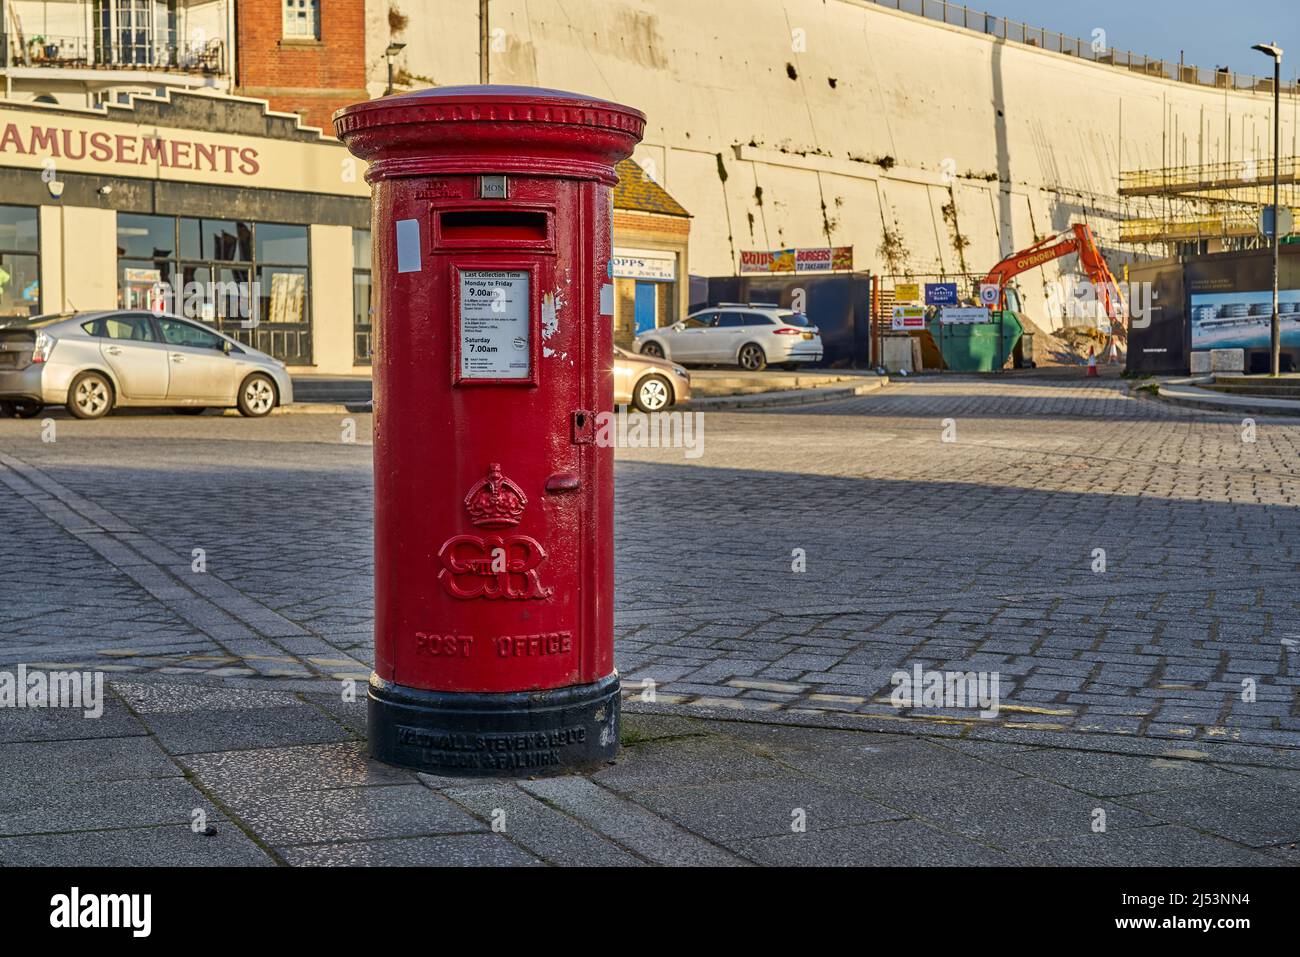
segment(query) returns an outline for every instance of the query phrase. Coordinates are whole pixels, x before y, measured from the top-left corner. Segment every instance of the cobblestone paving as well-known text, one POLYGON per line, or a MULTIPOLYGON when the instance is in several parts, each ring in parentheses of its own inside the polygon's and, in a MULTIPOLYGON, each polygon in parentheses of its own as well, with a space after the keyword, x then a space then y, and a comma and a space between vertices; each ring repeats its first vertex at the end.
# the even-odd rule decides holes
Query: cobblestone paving
MULTIPOLYGON (((1260 419, 1251 437, 1241 420, 1175 409, 1129 395, 1117 382, 981 381, 947 378, 908 381, 871 396, 786 410, 706 414, 704 456, 687 460, 679 449, 620 451, 617 498, 617 655, 633 708, 652 696, 662 705, 833 716, 924 733, 1103 734, 1275 750, 1300 745, 1296 707, 1297 567, 1300 425, 1260 419), (983 719, 970 710, 896 709, 888 702, 893 671, 915 667, 998 672, 1002 704, 998 717, 983 719), (1095 549, 1105 549, 1106 571, 1094 572, 1095 549), (806 571, 792 571, 796 548, 805 553, 806 571), (1242 700, 1243 681, 1255 682, 1255 701, 1242 700)), ((57 418, 55 443, 41 441, 41 421, 0 420, 0 515, 5 583, 0 609, 0 664, 91 664, 128 673, 200 674, 232 685, 304 691, 369 672, 371 607, 369 417, 355 415, 356 443, 341 442, 345 423, 330 415, 283 416, 252 424, 238 419, 126 415, 94 424, 57 418)))
MULTIPOLYGON (((1251 436, 1240 419, 1194 414, 1128 396, 1120 383, 993 383, 946 379, 914 381, 861 399, 708 420, 702 468, 662 450, 632 452, 624 456, 620 520, 621 666, 629 681, 651 678, 660 694, 720 708, 838 710, 896 720, 889 696, 893 671, 913 669, 998 671, 1004 705, 994 724, 1013 729, 1088 732, 1264 746, 1300 746, 1295 697, 1300 591, 1296 583, 1300 486, 1300 425, 1284 420, 1256 422, 1251 436), (647 484, 660 487, 660 510, 638 510, 630 504, 647 484), (805 550, 807 571, 791 572, 793 549, 805 550), (681 537, 654 550, 644 544, 673 530, 681 537), (1242 701, 1246 680, 1256 683, 1255 701, 1242 701), (1094 571, 1096 548, 1105 550, 1105 572, 1094 571)), ((901 717, 981 726, 969 712, 926 711, 901 717)))

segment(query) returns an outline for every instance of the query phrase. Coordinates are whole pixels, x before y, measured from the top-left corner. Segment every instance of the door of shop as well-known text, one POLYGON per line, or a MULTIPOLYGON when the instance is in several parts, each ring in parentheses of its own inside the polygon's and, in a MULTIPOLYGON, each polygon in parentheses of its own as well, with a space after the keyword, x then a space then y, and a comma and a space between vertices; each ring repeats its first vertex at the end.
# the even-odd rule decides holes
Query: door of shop
POLYGON ((639 335, 656 327, 657 311, 657 290, 656 283, 637 281, 635 287, 635 305, 634 312, 635 334, 639 335))

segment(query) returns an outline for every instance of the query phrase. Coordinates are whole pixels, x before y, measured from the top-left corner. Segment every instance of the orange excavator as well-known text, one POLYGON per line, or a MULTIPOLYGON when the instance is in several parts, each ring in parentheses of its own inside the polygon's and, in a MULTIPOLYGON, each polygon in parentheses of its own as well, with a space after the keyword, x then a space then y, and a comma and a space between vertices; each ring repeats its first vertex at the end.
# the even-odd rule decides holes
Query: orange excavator
POLYGON ((998 286, 999 296, 996 308, 1019 311, 1018 297, 1009 285, 1011 279, 1020 273, 1074 252, 1078 253, 1081 266, 1092 284, 1096 301, 1102 304, 1111 325, 1111 334, 1121 341, 1126 340, 1128 309, 1122 292, 1097 244, 1091 228, 1085 224, 1075 224, 1068 230, 1038 242, 1004 259, 990 270, 983 283, 998 286), (1016 296, 1013 303, 1007 303, 1008 292, 1016 296))

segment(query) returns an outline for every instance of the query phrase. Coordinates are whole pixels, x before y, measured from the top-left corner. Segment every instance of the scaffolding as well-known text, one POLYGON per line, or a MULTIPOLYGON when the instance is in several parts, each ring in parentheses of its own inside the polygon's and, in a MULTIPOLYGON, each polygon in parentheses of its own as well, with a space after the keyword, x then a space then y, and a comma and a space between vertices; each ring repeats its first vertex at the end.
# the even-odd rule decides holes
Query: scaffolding
MULTIPOLYGON (((1272 203, 1274 160, 1247 160, 1121 171, 1119 191, 1124 210, 1118 241, 1133 245, 1162 244, 1162 255, 1257 248, 1267 243, 1260 231, 1261 210, 1272 203)), ((1278 164, 1279 204, 1290 209, 1300 220, 1300 164, 1295 157, 1283 157, 1278 164)))

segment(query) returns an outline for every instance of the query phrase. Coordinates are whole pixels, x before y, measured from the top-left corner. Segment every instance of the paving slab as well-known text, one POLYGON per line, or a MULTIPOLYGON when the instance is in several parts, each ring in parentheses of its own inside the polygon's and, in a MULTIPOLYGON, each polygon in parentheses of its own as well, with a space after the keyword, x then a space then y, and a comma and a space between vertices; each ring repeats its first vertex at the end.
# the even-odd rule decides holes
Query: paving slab
POLYGON ((195 810, 212 817, 217 811, 206 798, 189 783, 180 779, 167 778, 117 781, 55 781, 38 790, 33 788, 0 792, 0 836, 141 827, 170 824, 190 824, 195 810))
POLYGON ((13 743, 144 735, 148 732, 119 700, 106 696, 102 715, 96 718, 86 717, 82 710, 57 708, 34 709, 0 708, 0 742, 13 743))
POLYGON ((851 786, 877 795, 924 786, 928 789, 961 790, 973 780, 1008 780, 1020 778, 1024 773, 992 761, 946 749, 941 744, 920 738, 859 733, 856 741, 847 744, 843 738, 836 738, 832 747, 818 748, 807 741, 797 746, 768 744, 781 763, 806 775, 851 786))
POLYGON ((355 738, 355 734, 308 704, 296 703, 290 706, 249 709, 225 709, 142 715, 141 720, 171 754, 184 754, 343 741, 355 738))
POLYGON ((206 822, 216 833, 196 833, 188 824, 125 828, 52 834, 30 834, 20 837, 0 838, 0 866, 62 867, 248 867, 275 866, 276 861, 222 815, 213 814, 206 822))
POLYGON ((687 832, 634 804, 620 798, 593 782, 581 777, 562 777, 544 780, 523 782, 521 786, 531 794, 653 863, 668 865, 707 866, 723 866, 743 863, 736 856, 687 832))
POLYGON ((641 866, 643 861, 570 816, 552 807, 514 784, 464 784, 441 791, 445 796, 461 805, 489 826, 501 829, 513 841, 553 865, 614 866, 641 866))
POLYGON ((713 735, 693 736, 678 738, 662 738, 626 747, 622 758, 612 766, 594 773, 591 779, 603 785, 624 791, 639 790, 733 780, 756 780, 778 776, 784 773, 782 768, 769 760, 752 754, 736 746, 724 736, 713 735))
POLYGON ((701 787, 662 788, 658 790, 631 793, 629 797, 665 818, 716 843, 731 846, 735 841, 793 833, 795 829, 817 830, 900 819, 906 816, 849 789, 796 777, 766 779, 759 783, 751 781, 733 782, 701 787))
POLYGON ((847 867, 930 866, 1015 866, 1019 861, 1002 851, 988 847, 962 836, 942 832, 931 826, 914 821, 891 821, 829 830, 811 830, 805 833, 741 842, 737 849, 756 863, 774 866, 847 867))
POLYGON ((1013 844, 1007 848, 1008 853, 1032 866, 1139 867, 1234 867, 1285 866, 1285 862, 1268 854, 1246 848, 1232 842, 1178 825, 1154 826, 1084 834, 1032 844, 1013 844))
POLYGON ((1085 793, 1105 797, 1163 791, 1231 781, 1231 775, 1203 762, 1163 758, 1122 756, 1098 752, 1082 752, 1057 749, 1042 749, 1036 751, 1005 755, 1000 760, 1003 765, 1085 793))
POLYGON ((313 867, 330 866, 437 867, 504 867, 539 866, 543 863, 497 834, 459 834, 434 837, 398 838, 380 841, 366 841, 285 848, 282 853, 288 864, 313 867))
POLYGON ((303 693, 302 698, 323 709, 337 721, 360 736, 364 736, 366 728, 367 708, 364 684, 356 689, 357 698, 350 701, 346 700, 335 690, 325 693, 303 693))
POLYGON ((378 785, 410 784, 414 782, 414 774, 368 759, 364 742, 349 741, 337 743, 269 748, 186 755, 180 759, 203 785, 214 792, 231 798, 261 795, 280 795, 299 792, 378 785))
POLYGON ((1108 831, 1153 825, 1164 820, 1116 802, 1087 795, 1035 778, 992 778, 976 775, 959 784, 933 785, 922 771, 906 783, 896 778, 888 793, 879 795, 884 804, 935 823, 948 830, 1003 847, 1013 843, 1059 838, 1090 832, 1096 822, 1103 820, 1108 831))
POLYGON ((180 777, 182 772, 153 738, 140 736, 116 738, 95 738, 0 744, 0 766, 3 770, 5 790, 16 791, 22 789, 41 790, 62 782, 120 781, 130 779, 180 777))
POLYGON ((1246 846, 1257 848, 1300 842, 1300 803, 1292 789, 1247 778, 1221 783, 1180 789, 1175 791, 1136 795, 1125 798, 1125 802, 1154 816, 1235 841, 1246 846))
POLYGON ((300 703, 290 694, 270 689, 252 690, 193 683, 179 684, 132 682, 119 680, 112 683, 115 690, 137 714, 185 714, 193 712, 256 709, 292 707, 300 703))
POLYGON ((437 834, 483 832, 486 827, 445 798, 419 784, 392 786, 355 787, 274 795, 243 796, 231 799, 226 806, 253 832, 270 845, 313 844, 381 838, 427 836, 437 834))

